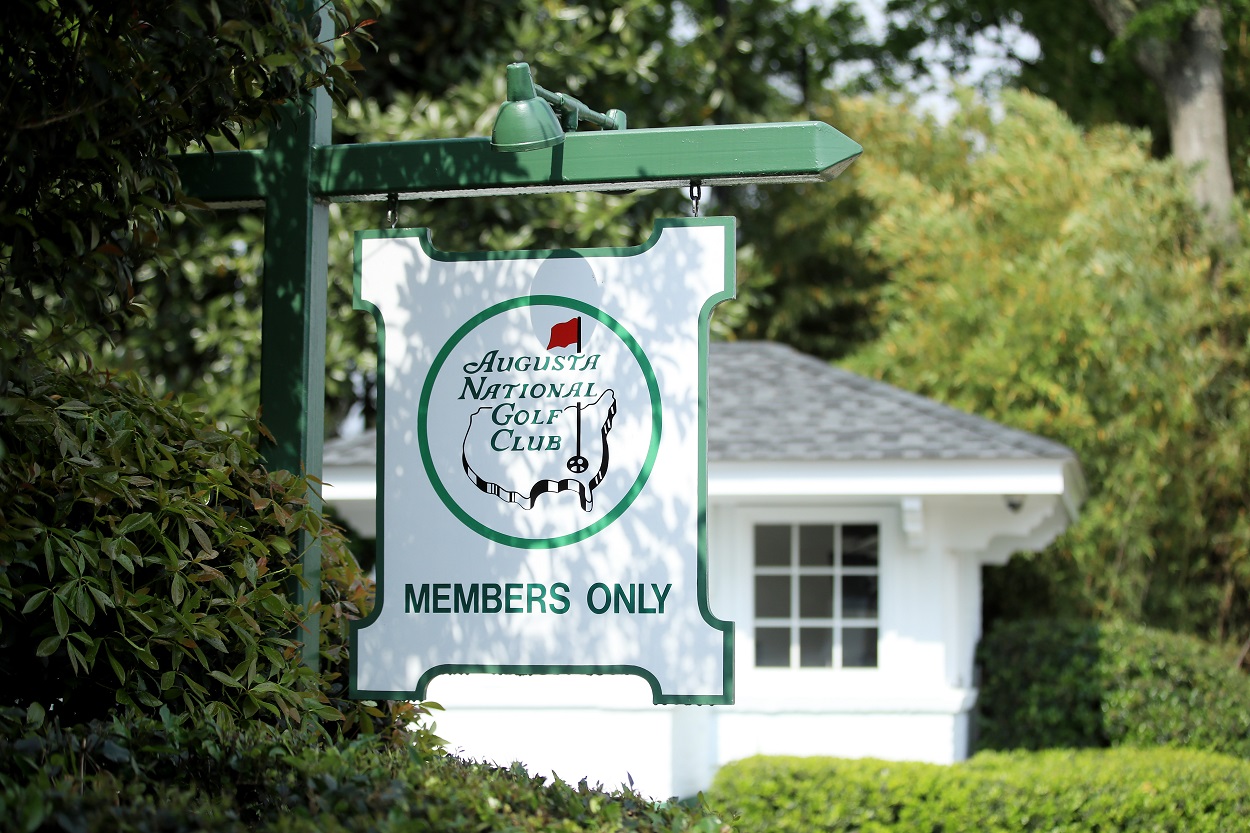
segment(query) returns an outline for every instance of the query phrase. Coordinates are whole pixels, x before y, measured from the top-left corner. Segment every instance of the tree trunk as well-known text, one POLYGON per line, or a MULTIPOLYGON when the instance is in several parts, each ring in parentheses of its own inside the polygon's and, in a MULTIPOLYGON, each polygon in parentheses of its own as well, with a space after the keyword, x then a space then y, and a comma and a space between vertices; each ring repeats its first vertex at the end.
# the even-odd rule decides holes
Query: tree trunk
MULTIPOLYGON (((1222 15, 1218 3, 1210 0, 1200 7, 1173 36, 1167 38, 1140 36, 1130 43, 1135 62, 1162 92, 1166 107, 1173 156, 1192 172, 1191 189, 1196 202, 1205 214, 1209 230, 1219 243, 1230 243, 1235 239, 1236 229, 1232 216, 1234 189, 1229 158, 1222 67, 1223 54, 1222 15)), ((1150 4, 1152 0, 1089 0, 1115 37, 1122 38, 1134 17, 1150 4)))

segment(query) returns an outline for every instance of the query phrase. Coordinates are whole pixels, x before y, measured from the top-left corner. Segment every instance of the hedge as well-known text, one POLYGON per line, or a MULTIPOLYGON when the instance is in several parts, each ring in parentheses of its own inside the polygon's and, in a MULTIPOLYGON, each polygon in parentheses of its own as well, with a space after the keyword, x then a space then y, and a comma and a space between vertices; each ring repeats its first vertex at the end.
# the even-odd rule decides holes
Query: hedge
POLYGON ((504 769, 421 752, 416 744, 382 744, 377 737, 333 742, 313 728, 278 732, 260 723, 241 731, 174 717, 167 711, 160 720, 85 724, 71 729, 30 725, 16 709, 0 711, 0 828, 18 831, 53 830, 180 831, 448 831, 682 831, 720 833, 728 829, 704 808, 654 802, 629 790, 610 792, 582 783, 575 787, 528 775, 519 765, 504 769))
POLYGON ((1103 747, 1127 745, 1185 747, 1250 757, 1250 681, 1224 652, 1196 638, 1133 625, 1044 620, 1001 623, 978 646, 978 663, 983 672, 978 703, 979 749, 1025 749, 1103 747))
POLYGON ((965 763, 950 765, 822 758, 757 757, 730 764, 720 771, 706 797, 709 805, 722 811, 740 833, 808 833, 841 831, 867 833, 1016 833, 1020 831, 1150 833, 1221 833, 1244 828, 1250 809, 1250 762, 1228 756, 1191 750, 1122 748, 1107 750, 1053 750, 1044 752, 982 753, 965 763))
POLYGON ((418 714, 407 704, 379 708, 346 699, 348 623, 366 611, 372 591, 339 531, 313 507, 310 481, 287 471, 268 471, 250 439, 221 431, 203 415, 174 399, 156 398, 138 378, 61 368, 37 372, 0 390, 0 514, 0 704, 49 713, 67 725, 98 719, 155 716, 161 709, 200 716, 225 725, 259 719, 279 726, 296 725, 311 714, 347 734, 400 731, 418 714), (321 602, 317 611, 302 611, 292 591, 302 579, 297 545, 302 533, 322 543, 321 602), (310 613, 321 617, 321 674, 300 663, 301 622, 310 613))

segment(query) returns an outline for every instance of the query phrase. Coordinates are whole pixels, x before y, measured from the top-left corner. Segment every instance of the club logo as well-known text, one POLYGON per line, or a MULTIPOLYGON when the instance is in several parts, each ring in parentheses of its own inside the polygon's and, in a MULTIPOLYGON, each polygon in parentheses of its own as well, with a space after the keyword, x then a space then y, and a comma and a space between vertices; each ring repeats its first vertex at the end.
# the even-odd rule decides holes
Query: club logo
POLYGON ((460 327, 440 350, 425 381, 418 410, 418 438, 424 465, 443 503, 467 526, 500 543, 527 548, 556 548, 590 537, 618 518, 640 493, 655 462, 661 431, 661 408, 657 382, 650 363, 635 338, 608 314, 582 301, 560 296, 525 296, 491 306, 460 327))

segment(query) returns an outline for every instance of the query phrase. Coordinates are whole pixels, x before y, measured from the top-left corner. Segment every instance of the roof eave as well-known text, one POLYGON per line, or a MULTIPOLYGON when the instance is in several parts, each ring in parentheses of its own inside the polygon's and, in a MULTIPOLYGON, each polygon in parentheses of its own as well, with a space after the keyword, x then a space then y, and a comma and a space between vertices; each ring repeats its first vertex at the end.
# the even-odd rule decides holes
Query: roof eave
POLYGON ((901 459, 834 461, 711 461, 708 467, 708 495, 721 498, 752 497, 880 496, 1047 495, 1061 498, 1070 517, 1075 520, 1087 491, 1078 462, 1073 458, 987 459, 901 459))

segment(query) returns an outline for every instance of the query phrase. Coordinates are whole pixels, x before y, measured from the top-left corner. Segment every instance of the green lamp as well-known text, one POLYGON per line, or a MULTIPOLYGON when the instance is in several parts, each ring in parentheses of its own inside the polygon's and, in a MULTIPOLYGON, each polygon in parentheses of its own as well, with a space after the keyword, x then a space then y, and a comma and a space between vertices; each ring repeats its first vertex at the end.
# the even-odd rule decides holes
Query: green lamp
POLYGON ((605 129, 626 129, 626 115, 620 110, 610 110, 605 114, 595 112, 576 99, 565 94, 551 92, 534 84, 528 63, 511 63, 506 69, 507 101, 501 106, 492 130, 491 149, 504 152, 523 152, 551 147, 565 142, 565 130, 571 132, 576 131, 579 121, 586 121, 605 129), (563 128, 552 106, 560 108, 564 116, 563 128))

